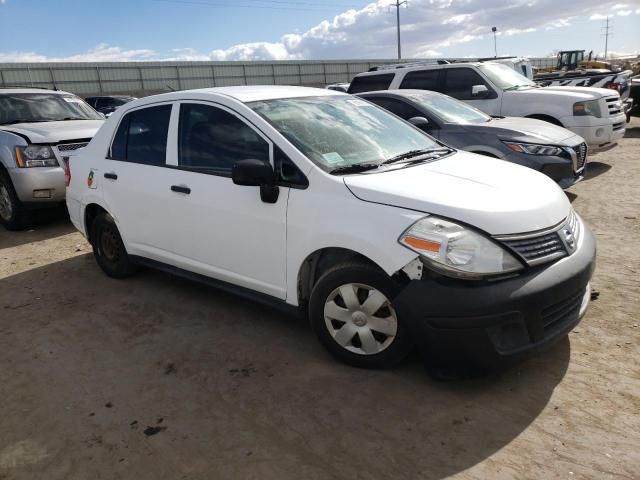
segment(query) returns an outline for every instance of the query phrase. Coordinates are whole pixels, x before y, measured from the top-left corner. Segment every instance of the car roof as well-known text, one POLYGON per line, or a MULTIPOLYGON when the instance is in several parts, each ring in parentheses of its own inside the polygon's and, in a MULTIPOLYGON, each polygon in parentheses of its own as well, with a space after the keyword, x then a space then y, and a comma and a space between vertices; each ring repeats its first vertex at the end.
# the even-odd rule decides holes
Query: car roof
POLYGON ((384 75, 400 73, 412 71, 429 70, 437 70, 469 66, 478 66, 488 62, 459 62, 461 63, 438 64, 410 64, 406 67, 400 66, 391 66, 388 68, 381 68, 377 70, 364 72, 357 74, 356 77, 360 77, 376 75, 384 75))
POLYGON ((355 95, 365 97, 370 95, 396 97, 406 97, 410 94, 419 94, 431 96, 447 96, 439 92, 429 90, 417 89, 390 89, 388 90, 381 90, 364 92, 355 94, 355 95))
POLYGON ((257 85, 255 86, 242 86, 220 87, 192 90, 188 91, 191 93, 216 94, 220 94, 232 97, 244 103, 256 101, 277 99, 322 96, 347 95, 344 93, 321 88, 301 87, 293 86, 257 85))
POLYGON ((16 94, 39 93, 57 94, 64 95, 74 95, 68 92, 59 90, 52 90, 39 88, 17 87, 0 87, 0 94, 16 94))

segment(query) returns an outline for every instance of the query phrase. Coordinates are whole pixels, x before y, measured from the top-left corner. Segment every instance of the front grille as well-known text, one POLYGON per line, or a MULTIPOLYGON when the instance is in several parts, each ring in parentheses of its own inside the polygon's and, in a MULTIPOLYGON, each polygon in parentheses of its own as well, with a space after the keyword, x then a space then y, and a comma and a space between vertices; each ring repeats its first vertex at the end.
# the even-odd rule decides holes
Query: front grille
POLYGON ((609 116, 611 116, 619 114, 623 111, 623 107, 619 97, 609 97, 605 99, 607 104, 609 116))
POLYGON ((545 335, 555 330, 560 328, 568 322, 576 318, 579 314, 581 305, 587 289, 581 289, 581 290, 567 298, 542 310, 541 314, 545 335))
POLYGON ((566 255, 567 251, 557 232, 553 232, 548 234, 533 237, 525 239, 505 241, 504 243, 522 256, 529 263, 534 263, 539 260, 551 257, 557 258, 566 255))
POLYGON ((587 156, 587 147, 586 143, 583 143, 573 148, 576 155, 576 172, 580 171, 585 165, 587 156))
POLYGON ((620 123, 613 124, 613 131, 617 131, 625 128, 625 122, 618 122, 620 123))
POLYGON ((62 152, 73 151, 84 147, 89 144, 87 143, 89 142, 83 142, 79 143, 75 143, 59 144, 57 146, 58 151, 62 152))
POLYGON ((521 257, 528 265, 532 266, 564 257, 573 253, 577 247, 579 241, 581 230, 581 224, 575 212, 572 209, 569 216, 562 222, 554 227, 537 232, 514 235, 502 235, 494 237, 521 257))

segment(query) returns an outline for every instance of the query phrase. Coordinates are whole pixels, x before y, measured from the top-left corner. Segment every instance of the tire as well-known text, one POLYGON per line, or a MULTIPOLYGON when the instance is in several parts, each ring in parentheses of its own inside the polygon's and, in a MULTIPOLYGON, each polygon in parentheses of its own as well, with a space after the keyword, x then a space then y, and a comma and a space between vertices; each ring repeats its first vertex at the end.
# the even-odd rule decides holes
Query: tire
POLYGON ((28 216, 22 203, 18 197, 8 174, 5 170, 0 170, 0 223, 8 230, 15 231, 24 229, 28 224, 28 216))
POLYGON ((134 274, 137 269, 136 265, 132 262, 127 252, 114 220, 109 214, 102 212, 95 218, 91 227, 91 242, 95 259, 102 270, 110 277, 121 279, 126 278, 134 274))
POLYGON ((309 302, 309 317, 312 327, 323 346, 336 358, 349 365, 361 368, 386 368, 394 366, 406 357, 413 347, 407 324, 399 320, 391 304, 400 287, 386 274, 375 267, 362 263, 344 263, 336 266, 324 273, 313 287, 309 302), (373 302, 366 306, 368 298, 373 302))

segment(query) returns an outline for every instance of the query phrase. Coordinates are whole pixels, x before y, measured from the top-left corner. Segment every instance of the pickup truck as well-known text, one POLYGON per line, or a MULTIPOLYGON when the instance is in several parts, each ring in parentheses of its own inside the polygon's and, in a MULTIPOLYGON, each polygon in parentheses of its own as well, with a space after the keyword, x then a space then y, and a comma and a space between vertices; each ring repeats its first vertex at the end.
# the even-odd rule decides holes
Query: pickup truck
POLYGON ((30 212, 35 209, 64 205, 65 195, 64 161, 68 156, 87 145, 104 121, 104 117, 75 95, 67 92, 28 88, 2 88, 0 92, 0 224, 9 230, 17 230, 27 226, 30 212))
POLYGON ((618 90, 604 88, 558 86, 542 87, 506 65, 494 62, 472 62, 468 63, 424 63, 389 65, 356 75, 350 85, 349 93, 360 93, 369 91, 395 89, 422 89, 443 93, 463 101, 493 116, 515 116, 539 119, 564 127, 584 138, 591 152, 611 148, 624 136, 626 117, 618 90))

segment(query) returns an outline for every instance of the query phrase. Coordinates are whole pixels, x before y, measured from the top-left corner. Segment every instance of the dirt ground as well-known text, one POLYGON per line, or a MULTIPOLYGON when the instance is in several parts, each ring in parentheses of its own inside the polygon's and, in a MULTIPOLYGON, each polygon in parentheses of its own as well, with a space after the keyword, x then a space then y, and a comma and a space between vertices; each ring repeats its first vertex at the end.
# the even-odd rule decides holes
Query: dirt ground
POLYGON ((573 204, 594 230, 599 240, 598 266, 592 286, 600 292, 581 324, 562 342, 540 356, 500 374, 468 381, 438 382, 428 376, 416 357, 389 371, 364 371, 341 365, 327 355, 304 324, 275 311, 198 284, 153 271, 145 271, 126 281, 111 280, 99 271, 83 238, 64 220, 50 221, 23 233, 0 231, 0 479, 86 480, 91 479, 419 479, 577 479, 640 478, 640 121, 634 118, 619 148, 591 157, 589 178, 569 190, 573 204))

